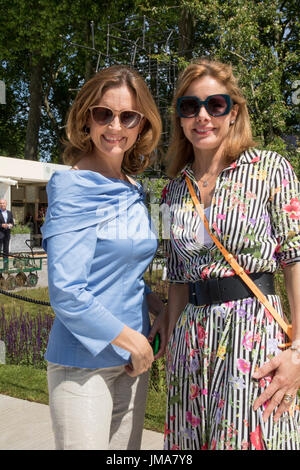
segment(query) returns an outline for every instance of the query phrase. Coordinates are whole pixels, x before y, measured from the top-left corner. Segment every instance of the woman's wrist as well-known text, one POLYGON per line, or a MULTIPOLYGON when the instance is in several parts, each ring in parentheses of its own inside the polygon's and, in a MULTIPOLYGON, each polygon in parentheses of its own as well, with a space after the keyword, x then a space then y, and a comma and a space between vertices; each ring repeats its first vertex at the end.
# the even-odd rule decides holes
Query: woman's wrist
POLYGON ((126 325, 124 325, 124 327, 120 334, 112 341, 110 342, 114 345, 126 350, 132 354, 134 354, 138 353, 139 349, 139 343, 142 339, 143 335, 135 330, 131 328, 126 325))

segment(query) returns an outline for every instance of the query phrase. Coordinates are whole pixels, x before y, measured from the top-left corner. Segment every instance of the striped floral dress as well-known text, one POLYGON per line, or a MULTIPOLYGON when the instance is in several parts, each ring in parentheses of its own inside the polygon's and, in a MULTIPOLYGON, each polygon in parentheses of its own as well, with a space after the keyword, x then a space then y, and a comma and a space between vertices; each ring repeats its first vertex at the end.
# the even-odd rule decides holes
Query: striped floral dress
MULTIPOLYGON (((178 320, 167 349, 167 367, 168 401, 165 429, 165 449, 200 449, 235 450, 300 449, 300 424, 298 399, 294 404, 292 411, 284 413, 277 423, 273 422, 273 414, 265 424, 262 419, 263 407, 254 412, 252 406, 255 400, 271 382, 271 376, 255 382, 251 377, 255 370, 280 352, 278 345, 287 341, 279 325, 254 296, 220 304, 196 306, 188 303, 178 320)), ((277 153, 251 149, 241 154, 235 162, 221 172, 217 180, 209 216, 210 229, 244 269, 247 273, 262 272, 274 272, 278 268, 300 260, 300 239, 299 230, 300 216, 299 183, 289 162, 277 153)), ((169 213, 170 227, 170 238, 164 242, 167 259, 168 278, 170 282, 183 283, 217 277, 227 277, 235 274, 216 246, 205 241, 200 219, 195 210, 184 177, 185 173, 189 176, 200 200, 199 191, 190 165, 186 166, 179 177, 170 181, 163 191, 162 203, 164 218, 169 213)), ((279 296, 269 294, 268 299, 279 312, 283 314, 279 296)))

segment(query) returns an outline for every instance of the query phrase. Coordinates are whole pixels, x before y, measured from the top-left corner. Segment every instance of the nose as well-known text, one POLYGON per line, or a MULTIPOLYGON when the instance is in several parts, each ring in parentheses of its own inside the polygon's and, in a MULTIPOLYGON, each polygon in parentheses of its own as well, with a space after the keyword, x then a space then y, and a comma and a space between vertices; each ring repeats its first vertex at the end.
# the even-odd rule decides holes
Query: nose
POLYGON ((120 116, 116 115, 114 115, 113 120, 109 123, 109 127, 113 128, 114 129, 120 129, 122 128, 120 120, 120 116))
POLYGON ((210 116, 205 107, 204 104, 202 104, 199 111, 198 116, 197 114, 196 119, 210 119, 210 116))

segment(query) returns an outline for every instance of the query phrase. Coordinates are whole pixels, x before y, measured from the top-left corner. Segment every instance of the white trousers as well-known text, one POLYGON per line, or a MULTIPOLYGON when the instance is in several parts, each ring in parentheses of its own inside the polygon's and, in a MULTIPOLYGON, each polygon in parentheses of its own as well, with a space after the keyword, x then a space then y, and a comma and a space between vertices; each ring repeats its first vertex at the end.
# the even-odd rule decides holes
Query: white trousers
POLYGON ((148 385, 148 372, 134 378, 127 375, 123 366, 99 369, 92 369, 68 367, 48 363, 48 381, 50 410, 56 447, 57 450, 139 450, 141 445, 148 385))

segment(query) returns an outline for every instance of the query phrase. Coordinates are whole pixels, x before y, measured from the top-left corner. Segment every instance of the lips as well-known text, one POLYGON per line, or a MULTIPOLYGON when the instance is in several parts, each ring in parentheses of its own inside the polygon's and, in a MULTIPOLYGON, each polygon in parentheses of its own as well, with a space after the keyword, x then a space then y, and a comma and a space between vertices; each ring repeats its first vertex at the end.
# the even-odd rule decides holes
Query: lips
POLYGON ((124 137, 114 136, 112 136, 102 135, 102 138, 108 143, 114 144, 119 143, 124 140, 124 137))
POLYGON ((199 135, 207 135, 213 131, 215 129, 213 128, 194 128, 193 131, 199 135))

